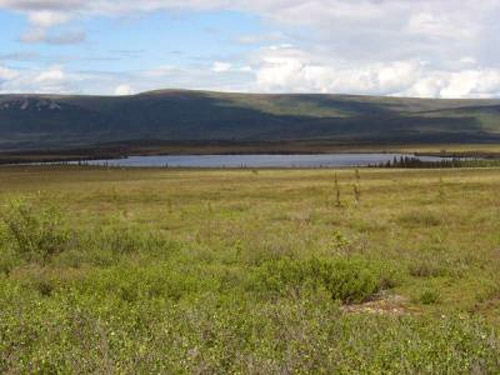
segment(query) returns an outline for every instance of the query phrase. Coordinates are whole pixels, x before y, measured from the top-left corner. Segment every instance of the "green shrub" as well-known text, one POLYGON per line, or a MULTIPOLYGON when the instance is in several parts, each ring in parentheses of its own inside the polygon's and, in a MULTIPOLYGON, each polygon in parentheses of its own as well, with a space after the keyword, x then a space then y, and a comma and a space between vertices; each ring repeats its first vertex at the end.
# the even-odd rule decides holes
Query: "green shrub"
POLYGON ((2 274, 9 275, 10 271, 14 268, 18 260, 16 255, 12 249, 8 246, 8 242, 6 230, 4 225, 0 222, 0 275, 2 274))
POLYGON ((425 305, 429 305, 434 304, 439 302, 440 297, 438 292, 434 290, 426 289, 428 290, 423 291, 419 299, 421 303, 425 305))
POLYGON ((8 249, 4 249, 0 248, 0 275, 2 274, 9 275, 11 271, 18 263, 18 259, 14 253, 8 249))
POLYGON ((96 244, 101 247, 101 250, 109 251, 114 254, 119 255, 124 255, 133 253, 149 247, 148 244, 150 237, 148 236, 149 232, 142 232, 139 230, 134 230, 129 227, 124 226, 122 227, 106 227, 94 232, 95 240, 96 244))
POLYGON ((288 258, 283 258, 278 260, 269 261, 261 265, 254 274, 254 283, 261 291, 265 291, 281 293, 290 290, 299 291, 304 288, 321 289, 328 291, 332 299, 341 301, 345 303, 359 303, 370 299, 378 292, 384 288, 391 287, 394 281, 393 276, 386 267, 357 258, 344 258, 324 259, 314 258, 302 260, 296 260, 288 258))
POLYGON ((37 275, 35 276, 30 278, 27 282, 30 288, 34 290, 44 297, 50 297, 53 292, 55 288, 55 284, 54 281, 42 275, 37 275))
POLYGON ((1 220, 5 228, 5 235, 7 242, 12 248, 14 252, 29 261, 34 260, 43 262, 47 262, 51 257, 64 251, 67 244, 70 238, 70 234, 64 221, 61 213, 55 205, 51 204, 44 204, 36 206, 34 204, 23 199, 16 199, 11 201, 8 207, 2 214, 1 220))
POLYGON ((73 234, 70 248, 52 261, 58 265, 67 267, 78 268, 85 264, 102 267, 107 267, 116 265, 123 261, 133 259, 137 260, 142 259, 148 264, 153 257, 157 262, 169 258, 173 254, 178 252, 182 247, 182 243, 172 240, 158 231, 146 227, 124 223, 120 225, 115 224, 92 228, 92 230, 79 231, 73 234))
POLYGON ((97 271, 85 279, 79 282, 77 288, 85 293, 112 296, 129 303, 139 303, 139 301, 150 301, 155 299, 176 301, 186 296, 193 296, 199 293, 216 291, 219 287, 219 283, 215 275, 206 270, 188 265, 184 266, 163 261, 156 264, 137 268, 134 264, 121 264, 102 271, 97 271))
POLYGON ((327 299, 282 298, 271 301, 252 301, 225 295, 207 294, 195 299, 172 302, 148 298, 125 302, 104 290, 68 290, 45 297, 11 289, 4 291, 0 287, 0 373, 11 374, 108 374, 327 374, 458 374, 498 374, 500 363, 499 336, 482 320, 468 315, 435 317, 409 316, 398 317, 374 314, 345 314, 327 299))
POLYGON ((444 268, 437 264, 437 260, 433 261, 429 259, 423 259, 419 260, 414 260, 409 266, 409 273, 411 276, 424 278, 437 277, 442 276, 446 274, 446 270, 442 269, 444 268))

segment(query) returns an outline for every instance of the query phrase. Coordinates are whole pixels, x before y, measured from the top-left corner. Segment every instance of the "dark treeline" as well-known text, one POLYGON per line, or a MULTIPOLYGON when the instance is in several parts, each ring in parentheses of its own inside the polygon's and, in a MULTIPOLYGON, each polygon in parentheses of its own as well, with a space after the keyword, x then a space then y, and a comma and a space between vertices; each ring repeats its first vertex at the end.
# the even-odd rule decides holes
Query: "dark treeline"
POLYGON ((11 157, 7 156, 0 156, 0 165, 7 165, 30 164, 42 164, 65 165, 70 165, 77 164, 81 166, 85 166, 90 164, 89 161, 100 160, 114 160, 127 158, 127 155, 101 154, 103 155, 85 156, 65 156, 61 155, 60 157, 40 157, 20 156, 19 157, 15 156, 11 157))
POLYGON ((373 165, 369 167, 382 168, 429 168, 467 168, 490 167, 495 167, 500 166, 500 160, 473 159, 467 158, 451 158, 434 161, 428 161, 422 160, 417 157, 403 156, 399 158, 396 157, 392 160, 386 162, 373 165))

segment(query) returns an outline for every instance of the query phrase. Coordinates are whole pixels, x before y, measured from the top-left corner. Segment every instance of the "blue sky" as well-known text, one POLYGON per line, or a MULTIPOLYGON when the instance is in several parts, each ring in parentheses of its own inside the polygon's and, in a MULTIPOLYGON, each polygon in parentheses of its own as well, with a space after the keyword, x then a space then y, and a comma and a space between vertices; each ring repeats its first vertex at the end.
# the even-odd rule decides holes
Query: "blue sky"
POLYGON ((497 20, 500 15, 500 0, 462 0, 459 7, 451 0, 152 0, 0 0, 0 93, 27 92, 121 95, 156 89, 177 88, 251 92, 302 92, 457 98, 480 97, 500 97, 500 29, 497 20))

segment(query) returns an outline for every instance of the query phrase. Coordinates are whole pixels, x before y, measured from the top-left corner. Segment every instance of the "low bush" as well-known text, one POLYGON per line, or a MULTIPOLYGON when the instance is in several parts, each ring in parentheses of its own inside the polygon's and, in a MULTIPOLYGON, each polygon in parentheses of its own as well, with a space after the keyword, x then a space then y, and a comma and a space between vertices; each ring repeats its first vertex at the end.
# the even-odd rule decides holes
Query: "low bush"
POLYGON ((212 294, 176 303, 151 299, 125 303, 103 291, 83 294, 73 289, 46 297, 10 289, 4 292, 0 286, 0 373, 52 374, 67 373, 94 374, 118 373, 123 374, 400 374, 497 374, 500 363, 499 337, 482 320, 468 316, 444 316, 440 318, 396 317, 371 314, 345 314, 328 300, 279 298, 274 301, 258 302, 212 294))
POLYGON ((45 263, 53 256, 64 251, 70 238, 70 232, 67 227, 60 211, 55 205, 46 203, 37 205, 24 199, 15 199, 10 201, 7 208, 1 214, 1 221, 3 225, 5 241, 12 250, 21 257, 29 261, 38 261, 45 263))
POLYGON ((17 256, 8 244, 7 233, 5 226, 0 222, 0 275, 5 274, 3 275, 8 275, 18 262, 17 256))
POLYGON ((286 258, 266 262, 257 268, 253 276, 254 286, 261 291, 279 293, 290 291, 299 292, 303 289, 324 289, 330 294, 332 299, 341 301, 345 303, 359 303, 370 299, 382 289, 393 286, 394 280, 394 275, 387 267, 377 262, 371 262, 355 257, 353 258, 313 258, 301 260, 286 258))
POLYGON ((183 265, 166 261, 155 264, 137 268, 134 264, 123 264, 89 274, 84 280, 80 280, 76 288, 81 292, 91 295, 95 294, 113 296, 128 303, 137 304, 157 299, 164 300, 177 301, 186 296, 195 296, 199 294, 216 291, 220 285, 216 274, 208 270, 190 265, 183 265))
POLYGON ((435 304, 439 302, 440 297, 438 292, 434 290, 428 289, 422 292, 419 299, 422 304, 427 305, 435 304))
POLYGON ((416 277, 427 278, 443 276, 446 274, 446 270, 441 266, 437 264, 437 260, 433 261, 429 259, 421 259, 412 261, 409 265, 409 275, 416 277))

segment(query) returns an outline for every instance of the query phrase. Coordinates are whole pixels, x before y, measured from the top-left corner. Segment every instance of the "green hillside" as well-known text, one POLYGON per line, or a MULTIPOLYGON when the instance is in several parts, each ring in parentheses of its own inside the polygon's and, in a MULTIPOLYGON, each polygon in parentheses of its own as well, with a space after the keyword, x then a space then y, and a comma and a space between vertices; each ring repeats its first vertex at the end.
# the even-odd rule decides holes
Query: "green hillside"
POLYGON ((223 93, 176 90, 164 90, 122 97, 34 95, 0 95, 0 151, 91 147, 101 144, 113 144, 141 142, 268 142, 291 141, 329 141, 341 144, 478 143, 500 142, 500 100, 444 100, 333 95, 294 94, 272 95, 223 93))

